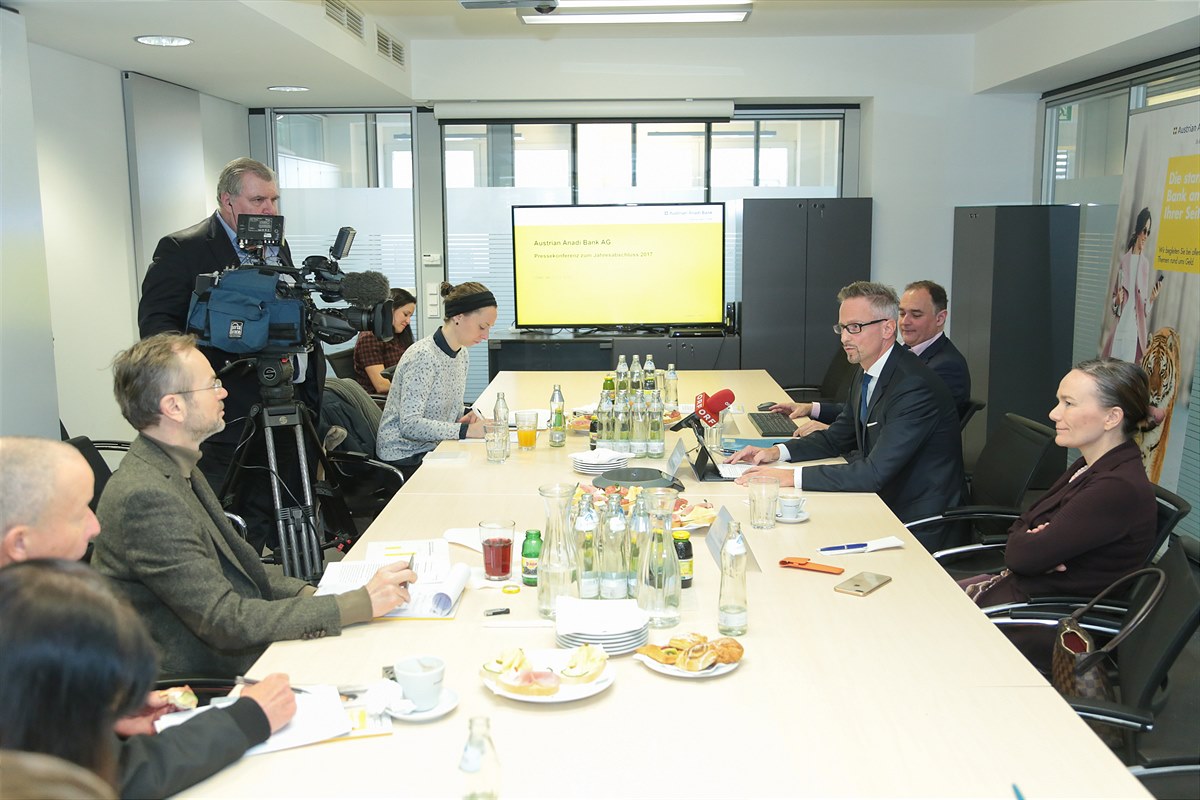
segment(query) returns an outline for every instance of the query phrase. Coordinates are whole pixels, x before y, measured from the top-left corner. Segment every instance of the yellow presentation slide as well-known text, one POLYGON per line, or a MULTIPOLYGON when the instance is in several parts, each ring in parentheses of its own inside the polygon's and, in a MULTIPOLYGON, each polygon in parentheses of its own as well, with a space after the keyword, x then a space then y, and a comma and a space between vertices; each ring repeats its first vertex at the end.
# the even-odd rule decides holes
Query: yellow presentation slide
POLYGON ((514 229, 514 256, 518 318, 521 326, 592 326, 719 323, 723 316, 723 226, 719 214, 715 221, 661 218, 637 223, 608 222, 588 224, 515 224, 514 229))

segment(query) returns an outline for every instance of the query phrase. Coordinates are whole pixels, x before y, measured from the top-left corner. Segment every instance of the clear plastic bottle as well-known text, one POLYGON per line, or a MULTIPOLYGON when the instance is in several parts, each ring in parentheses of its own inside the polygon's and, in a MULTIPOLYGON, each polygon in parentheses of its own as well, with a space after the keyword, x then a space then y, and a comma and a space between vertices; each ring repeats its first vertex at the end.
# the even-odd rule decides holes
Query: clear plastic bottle
MULTIPOLYGON (((500 420, 507 421, 509 418, 509 411, 503 392, 498 391, 493 411, 493 419, 498 421, 500 420)), ((510 448, 509 439, 504 439, 505 458, 508 457, 510 448)))
POLYGON ((550 400, 550 415, 548 437, 550 447, 561 447, 565 446, 566 436, 565 401, 559 384, 555 384, 550 400))
POLYGON ((650 530, 650 520, 646 498, 645 494, 639 494, 631 511, 628 526, 628 560, 629 564, 628 583, 628 596, 636 599, 638 594, 638 565, 640 544, 646 541, 650 530))
POLYGON ((616 382, 615 390, 618 394, 623 391, 629 392, 629 367, 626 361, 625 355, 622 354, 618 356, 618 363, 616 369, 616 382))
POLYGON ((619 392, 614 408, 614 439, 613 449, 618 453, 628 454, 632 453, 631 442, 631 408, 629 394, 625 392, 619 392))
POLYGON ((724 636, 737 636, 745 634, 748 628, 748 615, 746 585, 746 548, 739 524, 735 522, 729 524, 729 530, 722 546, 720 557, 721 567, 721 579, 718 606, 718 631, 724 636))
POLYGON ((667 411, 673 411, 678 410, 678 375, 674 363, 669 363, 664 378, 664 388, 663 401, 667 411))
POLYGON ((599 578, 596 562, 596 538, 598 531, 598 521, 591 495, 585 492, 580 498, 574 522, 574 535, 579 567, 579 598, 584 599, 597 599, 599 592, 599 578))
POLYGON ((672 627, 680 622, 681 581, 679 564, 672 537, 672 518, 677 492, 669 488, 653 488, 644 491, 650 514, 650 529, 645 539, 640 543, 639 566, 638 607, 648 613, 650 626, 654 628, 672 627))
POLYGON ((660 391, 656 390, 650 396, 650 400, 647 412, 647 457, 652 458, 662 458, 665 454, 664 407, 660 391))
POLYGON ((621 506, 621 498, 619 494, 612 494, 608 498, 606 507, 603 512, 603 524, 598 527, 597 556, 600 585, 599 594, 601 599, 625 599, 628 593, 628 557, 627 524, 625 514, 621 506))
POLYGON ((639 360, 639 357, 636 353, 633 357, 629 375, 630 379, 630 384, 629 388, 630 392, 635 394, 642 392, 642 384, 644 376, 644 372, 639 360))
POLYGON ((659 388, 658 381, 658 372, 653 359, 653 354, 647 353, 643 369, 643 375, 642 388, 647 397, 656 389, 659 388))
POLYGON ((607 392, 603 392, 598 405, 598 447, 615 451, 616 443, 614 405, 607 392))
POLYGON ((490 736, 490 722, 488 717, 471 717, 469 725, 469 734, 460 759, 459 770, 463 777, 463 800, 498 800, 500 793, 500 763, 490 736))
POLYGON ((646 458, 648 450, 648 425, 647 408, 644 396, 641 392, 633 393, 631 412, 631 424, 630 447, 632 458, 646 458))

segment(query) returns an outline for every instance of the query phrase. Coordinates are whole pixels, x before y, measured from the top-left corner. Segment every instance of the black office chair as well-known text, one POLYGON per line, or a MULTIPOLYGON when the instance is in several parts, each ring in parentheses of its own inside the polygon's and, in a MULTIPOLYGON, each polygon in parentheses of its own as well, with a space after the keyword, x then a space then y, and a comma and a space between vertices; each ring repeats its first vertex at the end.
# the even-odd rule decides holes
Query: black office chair
MULTIPOLYGON (((1127 764, 1139 764, 1138 737, 1153 728, 1156 713, 1160 712, 1162 701, 1156 695, 1164 684, 1172 665, 1200 625, 1200 590, 1195 581, 1180 539, 1174 536, 1157 565, 1166 576, 1165 591, 1154 609, 1116 648, 1115 686, 1120 696, 1114 701, 1068 697, 1068 702, 1082 717, 1119 728, 1124 734, 1123 758, 1127 764)), ((1023 609, 1014 606, 1006 616, 995 621, 1000 625, 1038 624, 1057 625, 1057 620, 1023 616, 1023 609)), ((1128 606, 1135 609, 1151 586, 1148 581, 1136 586, 1128 606)), ((1084 619, 1083 626, 1102 633, 1111 632, 1111 627, 1092 626, 1084 619)))
MULTIPOLYGON (((1045 426, 1023 417, 1010 413, 1005 415, 997 429, 988 437, 969 482, 967 502, 962 505, 945 510, 942 514, 907 523, 906 527, 915 532, 927 527, 954 522, 962 523, 954 538, 962 544, 955 550, 975 544, 988 544, 1006 541, 1008 528, 1022 510, 1027 491, 1045 461, 1055 453, 1054 432, 1045 426)), ((964 550, 961 558, 964 563, 947 571, 963 573, 958 577, 969 577, 989 570, 976 568, 964 550)))
POLYGON ((784 390, 794 402, 829 402, 844 403, 857 367, 848 361, 844 350, 839 342, 819 386, 798 386, 786 387, 784 390))
POLYGON ((986 403, 975 399, 971 399, 959 409, 960 417, 960 431, 964 430, 971 419, 974 415, 986 407, 986 403))
POLYGON ((354 348, 350 347, 342 350, 334 351, 326 351, 325 356, 327 361, 332 368, 337 377, 355 379, 354 356, 354 348))
POLYGON ((68 444, 76 448, 83 456, 92 470, 94 479, 94 487, 92 499, 89 505, 94 513, 97 507, 100 497, 113 471, 101 451, 114 452, 127 452, 130 446, 129 442, 110 440, 98 440, 94 441, 85 436, 77 436, 66 440, 68 444))

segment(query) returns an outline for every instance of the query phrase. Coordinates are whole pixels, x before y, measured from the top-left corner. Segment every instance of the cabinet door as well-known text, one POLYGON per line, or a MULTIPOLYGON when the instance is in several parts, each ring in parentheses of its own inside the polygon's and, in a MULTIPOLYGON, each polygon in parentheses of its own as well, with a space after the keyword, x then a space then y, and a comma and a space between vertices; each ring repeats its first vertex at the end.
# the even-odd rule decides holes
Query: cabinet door
POLYGON ((741 363, 745 369, 765 369, 782 385, 794 385, 802 380, 805 327, 806 244, 808 222, 807 201, 799 199, 752 198, 744 200, 742 219, 742 277, 740 322, 741 344, 741 363))
POLYGON ((653 355, 656 368, 666 369, 669 362, 677 362, 673 340, 664 336, 628 336, 628 337, 613 337, 613 348, 611 365, 608 369, 615 369, 619 356, 624 354, 627 363, 631 364, 633 356, 637 355, 640 362, 644 363, 648 353, 653 355))
POLYGON ((704 337, 686 338, 678 340, 681 357, 680 369, 695 370, 735 370, 740 368, 740 342, 738 336, 725 336, 723 337, 704 337))
POLYGON ((838 319, 837 294, 841 288, 855 281, 871 279, 871 248, 872 202, 871 198, 830 198, 807 201, 807 221, 806 266, 802 306, 805 334, 801 341, 788 342, 787 347, 793 353, 798 353, 802 370, 800 382, 781 383, 785 386, 798 385, 820 385, 829 366, 829 353, 836 345, 838 339, 831 329, 838 319))

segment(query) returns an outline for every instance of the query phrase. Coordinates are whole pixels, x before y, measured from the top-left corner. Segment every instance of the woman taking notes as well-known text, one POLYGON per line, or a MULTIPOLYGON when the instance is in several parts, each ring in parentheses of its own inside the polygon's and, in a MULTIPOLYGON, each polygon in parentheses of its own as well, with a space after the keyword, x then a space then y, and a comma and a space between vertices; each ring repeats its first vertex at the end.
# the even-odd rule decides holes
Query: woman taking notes
MULTIPOLYGON (((1143 566, 1155 536, 1157 512, 1154 490, 1143 468, 1138 447, 1131 437, 1148 423, 1149 394, 1147 376, 1139 366, 1112 358, 1081 362, 1062 379, 1057 395, 1058 403, 1050 412, 1059 447, 1079 449, 1081 455, 1043 496, 1011 526, 1005 553, 1006 568, 999 576, 979 576, 959 581, 980 607, 1024 601, 1035 595, 1093 596, 1119 578, 1143 566)), ((1022 627, 1013 640, 1036 665, 1049 664, 1051 628, 1030 631, 1022 627)))
POLYGON ((414 338, 410 324, 416 305, 416 298, 405 289, 394 288, 389 291, 393 304, 393 316, 394 336, 390 342, 383 342, 370 331, 361 331, 355 344, 353 361, 356 381, 369 393, 386 394, 390 389, 391 381, 382 375, 383 371, 397 364, 405 351, 413 344, 414 338))
POLYGON ((377 450, 379 457, 400 467, 408 478, 424 458, 440 441, 483 437, 483 422, 474 412, 462 413, 469 358, 464 348, 486 341, 497 316, 496 299, 481 283, 470 282, 454 286, 444 282, 441 287, 445 310, 444 323, 432 335, 421 340, 407 350, 398 365, 388 395, 378 435, 377 450))

